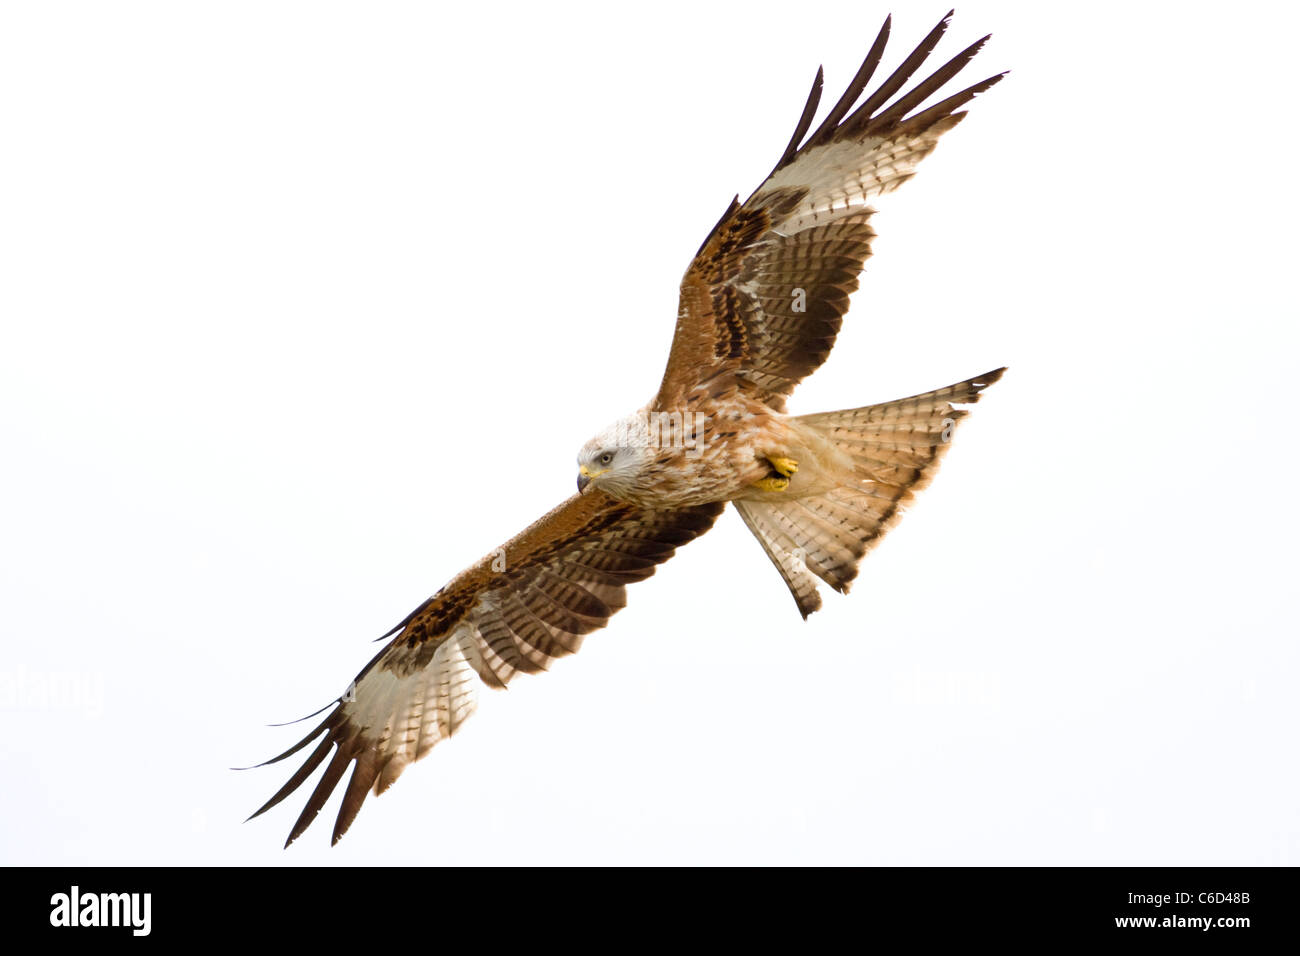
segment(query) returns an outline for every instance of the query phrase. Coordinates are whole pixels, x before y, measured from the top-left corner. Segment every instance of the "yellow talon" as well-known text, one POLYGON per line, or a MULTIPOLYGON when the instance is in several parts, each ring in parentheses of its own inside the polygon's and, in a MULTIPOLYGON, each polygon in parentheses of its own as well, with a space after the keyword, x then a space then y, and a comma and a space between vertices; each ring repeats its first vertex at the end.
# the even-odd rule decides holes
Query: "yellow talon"
POLYGON ((782 475, 788 478, 796 473, 798 469, 798 462, 791 458, 777 457, 767 459, 777 471, 782 475))
POLYGON ((768 477, 754 483, 753 487, 765 492, 781 492, 786 490, 790 483, 788 478, 782 478, 768 477))

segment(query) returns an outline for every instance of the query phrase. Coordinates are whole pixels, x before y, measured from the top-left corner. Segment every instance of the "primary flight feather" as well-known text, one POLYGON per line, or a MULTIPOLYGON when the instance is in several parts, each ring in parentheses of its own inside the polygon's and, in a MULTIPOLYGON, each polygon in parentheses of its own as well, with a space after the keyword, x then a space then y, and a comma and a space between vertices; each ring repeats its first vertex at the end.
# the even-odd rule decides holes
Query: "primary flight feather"
POLYGON ((351 768, 332 836, 336 843, 350 826, 370 790, 380 794, 437 742, 451 735, 474 710, 479 683, 502 688, 519 673, 536 673, 577 648, 626 603, 626 585, 648 577, 680 547, 706 532, 731 501, 782 576, 804 617, 820 607, 819 581, 846 592, 862 557, 898 519, 901 507, 930 479, 967 404, 1003 373, 1000 369, 933 392, 872 406, 805 416, 786 416, 785 399, 829 354, 874 238, 869 201, 907 181, 941 136, 966 116, 959 108, 1002 78, 996 75, 921 108, 976 55, 987 36, 899 95, 946 31, 950 13, 876 90, 862 98, 884 52, 891 25, 888 18, 845 93, 810 135, 823 84, 820 68, 796 130, 769 177, 742 205, 734 199, 695 256, 682 280, 677 325, 662 384, 651 403, 597 435, 579 451, 578 493, 447 584, 387 634, 392 641, 364 668, 323 721, 274 763, 313 746, 303 764, 254 817, 283 801, 322 765, 326 767, 290 833, 286 846, 303 833, 351 768))

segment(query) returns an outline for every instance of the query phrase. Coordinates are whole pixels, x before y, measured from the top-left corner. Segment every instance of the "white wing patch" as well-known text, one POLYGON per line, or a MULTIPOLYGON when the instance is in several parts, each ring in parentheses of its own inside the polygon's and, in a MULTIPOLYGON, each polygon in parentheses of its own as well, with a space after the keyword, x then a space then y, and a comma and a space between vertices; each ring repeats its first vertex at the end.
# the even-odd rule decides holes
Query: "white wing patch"
POLYGON ((862 141, 844 140, 813 147, 800 154, 793 162, 776 172, 751 201, 760 205, 765 195, 786 188, 807 189, 807 196, 792 213, 772 225, 776 230, 787 235, 818 225, 825 224, 865 210, 870 199, 891 192, 914 175, 919 164, 934 148, 940 136, 959 120, 960 116, 946 118, 920 133, 884 139, 872 135, 862 141))
POLYGON ((374 792, 378 794, 391 785, 408 765, 424 756, 436 743, 453 735, 477 707, 479 652, 472 628, 463 622, 447 639, 440 643, 426 667, 409 659, 418 652, 397 644, 359 680, 341 711, 348 726, 372 748, 383 768, 375 782, 374 792))

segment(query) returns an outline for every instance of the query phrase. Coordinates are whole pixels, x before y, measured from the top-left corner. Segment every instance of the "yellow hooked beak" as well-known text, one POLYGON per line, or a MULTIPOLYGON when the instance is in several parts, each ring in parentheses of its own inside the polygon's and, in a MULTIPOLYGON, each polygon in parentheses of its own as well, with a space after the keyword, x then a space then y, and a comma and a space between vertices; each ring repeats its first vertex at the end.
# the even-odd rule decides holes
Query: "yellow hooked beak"
POLYGON ((592 472, 586 465, 582 465, 579 470, 579 474, 577 480, 577 488, 581 494, 594 478, 605 473, 608 469, 592 472))

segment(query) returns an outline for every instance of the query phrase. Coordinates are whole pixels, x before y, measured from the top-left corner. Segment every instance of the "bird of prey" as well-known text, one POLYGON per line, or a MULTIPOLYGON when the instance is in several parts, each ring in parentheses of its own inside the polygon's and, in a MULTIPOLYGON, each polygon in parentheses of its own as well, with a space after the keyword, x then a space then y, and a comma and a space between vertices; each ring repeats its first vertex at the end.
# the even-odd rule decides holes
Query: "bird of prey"
POLYGON ((370 790, 380 793, 474 712, 479 683, 498 689, 573 652, 626 603, 626 586, 649 577, 677 549, 708 531, 730 502, 776 566, 804 618, 819 608, 818 581, 846 592, 863 556, 899 518, 901 509, 931 478, 966 405, 1003 374, 1001 369, 934 391, 867 407, 799 416, 785 414, 786 397, 828 357, 871 247, 872 198, 897 189, 965 114, 960 108, 1002 79, 997 74, 921 108, 974 57, 988 37, 973 44, 907 90, 903 90, 945 33, 949 13, 874 91, 862 97, 885 50, 891 20, 887 19, 846 91, 810 134, 823 86, 820 68, 793 135, 768 177, 744 203, 733 200, 700 247, 682 279, 676 329, 662 382, 650 404, 604 430, 579 450, 577 493, 456 577, 383 636, 392 641, 362 670, 322 722, 273 764, 319 741, 285 785, 252 816, 279 804, 324 763, 325 770, 286 840, 286 847, 306 830, 351 766, 333 833, 334 843, 348 830, 370 790))

